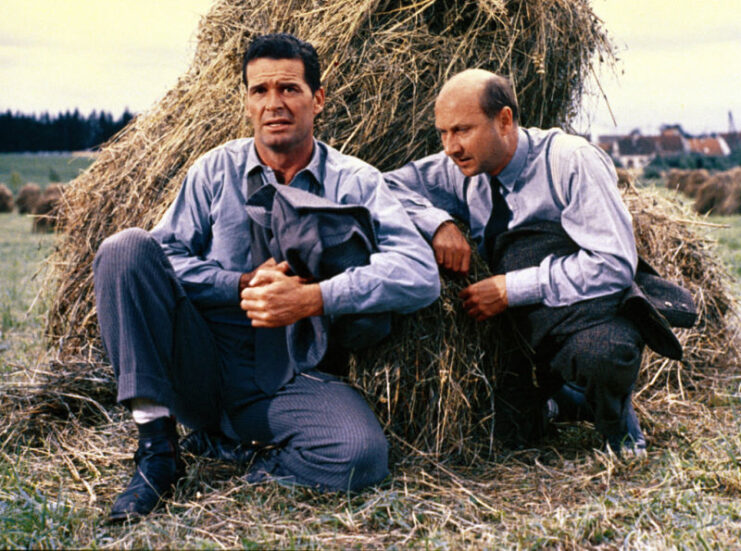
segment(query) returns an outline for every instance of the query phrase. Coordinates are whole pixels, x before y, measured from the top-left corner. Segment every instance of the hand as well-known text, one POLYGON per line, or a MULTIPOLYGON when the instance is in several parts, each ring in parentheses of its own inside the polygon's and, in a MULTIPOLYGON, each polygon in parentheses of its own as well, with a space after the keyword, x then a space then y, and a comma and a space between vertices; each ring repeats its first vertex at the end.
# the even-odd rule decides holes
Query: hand
POLYGON ((432 245, 435 254, 436 260, 441 266, 456 273, 464 275, 468 273, 470 265, 471 249, 466 239, 456 225, 451 220, 440 225, 433 236, 432 245))
POLYGON ((459 297, 464 300, 463 307, 467 314, 479 321, 485 320, 504 311, 508 305, 505 280, 505 275, 494 275, 467 287, 459 293, 459 297))
POLYGON ((259 268, 252 279, 248 282, 248 287, 242 290, 240 306, 246 313, 247 317, 251 319, 253 327, 278 327, 290 325, 306 317, 323 314, 323 302, 319 283, 307 283, 297 276, 289 276, 279 269, 275 268, 259 268))
POLYGON ((253 279, 258 270, 265 268, 271 268, 287 274, 290 268, 286 260, 278 264, 275 259, 272 257, 264 262, 254 270, 250 272, 241 274, 238 286, 238 293, 240 297, 243 290, 249 286, 249 282, 253 279))

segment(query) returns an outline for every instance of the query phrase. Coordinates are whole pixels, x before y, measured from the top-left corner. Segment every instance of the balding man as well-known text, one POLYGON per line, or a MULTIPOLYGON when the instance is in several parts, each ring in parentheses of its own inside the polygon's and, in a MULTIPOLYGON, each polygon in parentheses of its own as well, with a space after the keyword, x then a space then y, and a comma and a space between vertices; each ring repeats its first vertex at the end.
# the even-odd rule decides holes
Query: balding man
POLYGON ((422 234, 430 240, 440 267, 465 275, 469 269, 471 249, 451 217, 464 221, 495 275, 466 287, 460 294, 465 311, 480 322, 507 310, 535 354, 512 352, 496 385, 496 433, 508 446, 528 446, 544 434, 550 397, 573 415, 593 419, 610 450, 645 454, 645 441, 631 403, 632 390, 639 369, 644 341, 634 322, 621 315, 621 300, 633 281, 638 261, 630 216, 618 195, 615 170, 609 157, 583 139, 560 131, 518 127, 518 105, 509 79, 477 68, 457 74, 444 85, 435 103, 435 116, 444 151, 411 163, 385 176, 422 234))

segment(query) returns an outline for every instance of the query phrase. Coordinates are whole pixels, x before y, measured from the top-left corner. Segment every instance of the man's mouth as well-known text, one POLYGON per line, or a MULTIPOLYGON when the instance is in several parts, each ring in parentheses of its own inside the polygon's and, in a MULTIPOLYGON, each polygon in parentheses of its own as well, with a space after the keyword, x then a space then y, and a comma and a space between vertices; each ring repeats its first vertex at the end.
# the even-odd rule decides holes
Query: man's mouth
POLYGON ((275 120, 267 121, 264 125, 265 127, 275 129, 279 129, 287 126, 292 123, 286 119, 275 120))

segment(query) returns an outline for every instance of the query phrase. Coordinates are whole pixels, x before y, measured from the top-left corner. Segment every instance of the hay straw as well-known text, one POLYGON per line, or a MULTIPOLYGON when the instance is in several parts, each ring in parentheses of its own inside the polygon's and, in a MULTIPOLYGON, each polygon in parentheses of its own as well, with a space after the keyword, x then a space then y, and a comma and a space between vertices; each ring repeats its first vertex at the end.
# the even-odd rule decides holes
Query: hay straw
POLYGON ((445 79, 465 67, 486 67, 513 76, 525 124, 544 126, 567 124, 578 108, 593 59, 610 60, 613 53, 602 27, 586 0, 505 1, 501 0, 361 0, 357 2, 297 0, 221 0, 200 22, 197 51, 191 67, 156 106, 135 119, 103 149, 94 164, 72 183, 60 214, 62 241, 52 260, 50 288, 56 290, 47 325, 49 336, 64 354, 86 353, 97 341, 90 265, 96 249, 105 237, 131 225, 150 229, 174 197, 189 166, 206 151, 230 139, 251 134, 244 116, 243 89, 240 79, 241 54, 254 35, 272 31, 289 31, 316 45, 320 57, 329 100, 316 128, 318 137, 346 153, 356 155, 383 170, 393 168, 439 148, 433 125, 433 99, 445 79))

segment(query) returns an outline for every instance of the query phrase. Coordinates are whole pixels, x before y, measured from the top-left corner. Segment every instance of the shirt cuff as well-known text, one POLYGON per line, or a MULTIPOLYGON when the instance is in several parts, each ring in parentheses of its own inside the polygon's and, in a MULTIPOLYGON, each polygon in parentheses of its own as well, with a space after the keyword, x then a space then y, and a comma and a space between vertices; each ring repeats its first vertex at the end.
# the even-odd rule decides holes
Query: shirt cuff
POLYGON ((226 304, 238 304, 240 300, 239 293, 239 281, 242 274, 240 272, 223 270, 218 273, 216 280, 215 290, 218 296, 216 298, 218 302, 226 304))
POLYGON ((325 280, 319 282, 320 290, 322 295, 324 315, 337 315, 350 313, 354 313, 352 307, 352 297, 350 291, 350 280, 349 275, 345 273, 341 273, 329 279, 325 280))
POLYGON ((511 307, 522 306, 541 303, 543 298, 539 282, 539 266, 534 266, 527 268, 513 271, 506 273, 505 278, 508 306, 511 307))
POLYGON ((430 243, 437 229, 444 223, 449 221, 453 221, 453 219, 447 212, 436 209, 429 209, 423 214, 419 214, 412 220, 420 232, 430 243))

